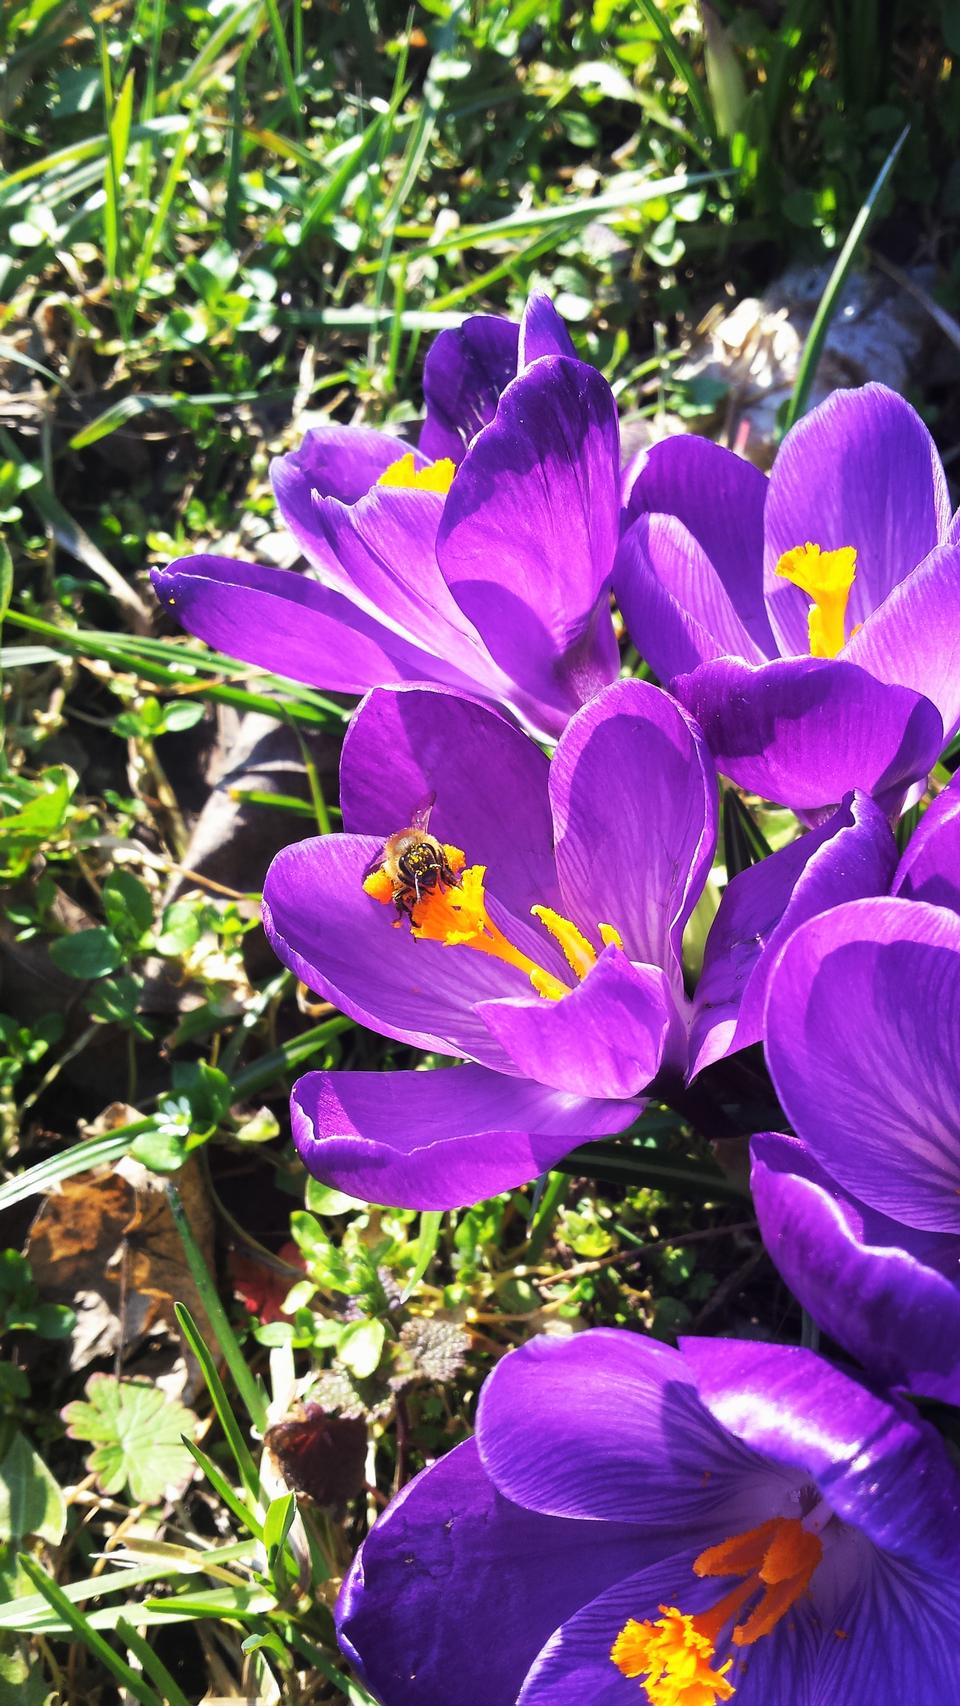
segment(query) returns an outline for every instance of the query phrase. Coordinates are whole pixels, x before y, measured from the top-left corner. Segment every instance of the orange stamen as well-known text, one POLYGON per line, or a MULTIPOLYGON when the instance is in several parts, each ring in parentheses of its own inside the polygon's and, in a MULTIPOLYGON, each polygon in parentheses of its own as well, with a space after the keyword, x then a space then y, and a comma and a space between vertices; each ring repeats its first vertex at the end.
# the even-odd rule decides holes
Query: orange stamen
POLYGON ((820 546, 809 541, 782 554, 776 566, 776 574, 792 582, 814 600, 808 615, 810 656, 826 658, 836 657, 846 643, 845 626, 847 603, 856 572, 856 549, 850 546, 823 552, 820 546))

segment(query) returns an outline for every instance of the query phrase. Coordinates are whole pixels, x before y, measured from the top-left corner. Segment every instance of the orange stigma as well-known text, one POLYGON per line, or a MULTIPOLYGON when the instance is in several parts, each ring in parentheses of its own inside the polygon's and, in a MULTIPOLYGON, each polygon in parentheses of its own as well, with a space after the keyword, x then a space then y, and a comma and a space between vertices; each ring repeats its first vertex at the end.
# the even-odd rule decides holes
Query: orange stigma
POLYGON ((377 485, 395 488, 431 491, 445 495, 449 490, 456 472, 456 466, 450 458, 443 458, 418 469, 411 451, 391 463, 378 478, 377 485))
POLYGON ((846 642, 845 626, 847 605, 856 570, 856 549, 850 546, 824 552, 819 545, 809 541, 782 554, 776 566, 776 573, 796 585, 814 601, 808 615, 808 627, 810 656, 828 658, 836 657, 846 642))
POLYGON ((730 1699, 736 1690, 727 1679, 732 1659, 715 1671, 711 1666, 719 1633, 745 1609, 746 1617, 734 1623, 731 1639, 737 1647, 749 1646, 771 1632, 807 1589, 823 1556, 822 1540, 798 1519, 779 1517, 704 1550, 693 1563, 694 1574, 702 1578, 739 1576, 742 1580, 706 1611, 690 1616, 672 1607, 662 1607, 659 1621, 642 1623, 630 1620, 618 1636, 610 1656, 625 1676, 640 1678, 650 1706, 708 1706, 730 1699))
MULTIPOLYGON (((451 947, 468 947, 512 965, 524 973, 540 996, 555 1001, 572 992, 568 985, 515 946, 488 915, 484 882, 487 867, 475 865, 464 868, 465 856, 459 849, 443 846, 450 868, 461 875, 458 887, 437 885, 421 894, 411 912, 411 932, 415 938, 436 941, 451 947)), ((575 924, 552 909, 539 905, 532 907, 532 913, 561 947, 569 967, 580 982, 597 962, 597 951, 575 924)), ((364 892, 385 905, 393 899, 393 885, 385 870, 379 868, 363 881, 364 892)), ((597 930, 603 944, 623 946, 619 932, 610 924, 601 924, 597 930)))

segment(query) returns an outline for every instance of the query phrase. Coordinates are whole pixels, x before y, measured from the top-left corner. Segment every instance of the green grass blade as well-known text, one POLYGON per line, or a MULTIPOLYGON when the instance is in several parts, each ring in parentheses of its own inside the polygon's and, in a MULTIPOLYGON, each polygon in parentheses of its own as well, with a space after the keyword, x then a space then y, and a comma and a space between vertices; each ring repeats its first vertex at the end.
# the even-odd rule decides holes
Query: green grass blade
POLYGON ((703 133, 708 137, 713 136, 714 122, 701 82, 688 55, 677 39, 661 7, 652 0, 637 0, 639 7, 647 21, 655 30, 662 44, 667 58, 676 76, 685 86, 703 133))
MULTIPOLYGON (((267 1424, 267 1412, 265 1400, 251 1372, 221 1303, 213 1280, 192 1230, 176 1185, 171 1182, 166 1187, 171 1212, 186 1255, 188 1267, 196 1285, 221 1352, 228 1367, 253 1427, 262 1434, 267 1424)), ((259 1476, 254 1468, 249 1490, 259 1498, 259 1476)))
POLYGON ((261 1540, 263 1531, 260 1521, 238 1496, 210 1456, 186 1436, 181 1435, 182 1442, 203 1472, 214 1491, 239 1522, 245 1526, 257 1541, 261 1540))
POLYGON ((119 1617, 116 1624, 116 1633, 137 1659, 146 1678, 161 1690, 161 1698, 165 1706, 192 1706, 170 1672, 147 1642, 124 1617, 119 1617))
MULTIPOLYGON (((140 1566, 125 1567, 67 1584, 61 1591, 73 1604, 118 1593, 127 1594, 131 1588, 160 1580, 168 1581, 203 1573, 205 1566, 217 1567, 236 1562, 252 1564, 256 1551, 256 1541, 243 1541, 197 1553, 195 1567, 182 1560, 172 1563, 168 1558, 140 1566)), ((0 1629, 29 1634, 47 1630, 57 1620, 46 1595, 24 1595, 0 1605, 0 1629)))
POLYGON ((238 1469, 241 1481, 256 1503, 260 1502, 260 1484, 257 1469, 230 1404, 214 1360, 187 1307, 177 1301, 174 1306, 178 1322, 191 1349, 199 1362, 217 1414, 238 1469))
POLYGON ((151 269, 154 256, 162 236, 167 227, 167 223, 193 132, 193 115, 189 115, 185 128, 179 138, 165 177, 154 215, 142 245, 135 276, 136 292, 139 293, 151 269))
POLYGON ((414 1265, 401 1296, 401 1304, 405 1303, 415 1291, 424 1277, 436 1251, 442 1226, 443 1213, 439 1211, 423 1211, 420 1216, 420 1223, 414 1265))
POLYGON ((855 219, 821 297, 800 358, 796 382, 784 418, 784 431, 788 430, 804 413, 827 332, 864 237, 911 128, 906 125, 891 149, 855 219))
POLYGON ((294 71, 281 18, 276 0, 265 0, 267 16, 275 45, 288 104, 293 122, 301 141, 305 132, 303 112, 296 87, 294 71))
POLYGON ((163 1702, 146 1681, 123 1660, 91 1624, 85 1616, 28 1554, 21 1554, 19 1560, 22 1570, 72 1634, 83 1643, 103 1669, 144 1706, 164 1706, 163 1702))

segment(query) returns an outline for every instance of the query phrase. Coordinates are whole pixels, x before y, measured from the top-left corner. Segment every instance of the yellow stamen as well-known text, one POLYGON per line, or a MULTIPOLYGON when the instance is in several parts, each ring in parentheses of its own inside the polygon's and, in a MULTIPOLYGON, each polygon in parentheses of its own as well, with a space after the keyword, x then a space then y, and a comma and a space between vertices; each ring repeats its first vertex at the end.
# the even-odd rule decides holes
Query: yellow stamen
MULTIPOLYGON (((444 845, 442 850, 452 871, 461 874, 458 886, 438 884, 420 895, 410 914, 411 933, 417 938, 437 941, 448 946, 467 946, 513 965, 524 972, 539 995, 555 1001, 572 992, 566 984, 511 943, 490 917, 486 905, 483 865, 466 867, 463 851, 444 845)), ((575 977, 581 982, 597 962, 597 952, 575 923, 550 908, 537 905, 530 910, 558 942, 575 977)), ((363 879, 363 890, 373 899, 385 905, 395 898, 395 882, 382 866, 363 879)), ((604 944, 624 945, 613 925, 601 924, 598 931, 604 944)))
POLYGON ((715 1702, 730 1700, 736 1691, 725 1676, 733 1663, 729 1660, 717 1671, 710 1665, 715 1653, 713 1643, 697 1629, 696 1620, 673 1607, 660 1606, 661 1618, 655 1622, 641 1623, 631 1619, 617 1637, 610 1654, 612 1661, 626 1678, 640 1678, 650 1706, 715 1706, 715 1702))
POLYGON ((456 466, 450 458, 442 458, 422 468, 417 469, 412 452, 408 452, 390 464, 379 477, 377 484, 388 487, 431 491, 445 495, 449 490, 456 472, 456 466))
POLYGON ((732 1641, 737 1647, 749 1646, 770 1633, 807 1589, 823 1555, 822 1540, 798 1519, 776 1518, 704 1550, 694 1561, 693 1569, 700 1578, 731 1576, 744 1578, 707 1610, 692 1617, 675 1608, 660 1606, 661 1618, 656 1622, 640 1623, 630 1620, 615 1641, 610 1657, 626 1677, 639 1677, 651 1706, 709 1706, 732 1697, 735 1688, 726 1680, 732 1659, 715 1672, 710 1665, 720 1633, 746 1607, 749 1614, 732 1629, 732 1641))
POLYGON ((856 549, 850 546, 823 552, 820 546, 809 541, 784 553, 776 564, 776 573, 796 585, 814 601, 808 615, 810 656, 832 658, 840 652, 846 642, 845 623, 848 598, 856 573, 856 549))

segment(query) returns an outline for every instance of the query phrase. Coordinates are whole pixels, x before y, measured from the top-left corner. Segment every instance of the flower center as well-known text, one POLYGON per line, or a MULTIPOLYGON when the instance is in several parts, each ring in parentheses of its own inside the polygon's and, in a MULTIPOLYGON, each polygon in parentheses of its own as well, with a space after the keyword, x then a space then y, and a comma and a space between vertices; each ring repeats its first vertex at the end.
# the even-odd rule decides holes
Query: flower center
MULTIPOLYGON (((486 905, 484 882, 487 867, 476 865, 464 868, 464 855, 458 848, 442 847, 451 870, 460 873, 458 886, 435 886, 421 893, 410 910, 411 932, 416 938, 437 941, 445 945, 471 948, 513 965, 524 972, 539 995, 555 1001, 570 993, 570 987, 515 946, 490 917, 486 905)), ((536 905, 530 910, 560 946, 571 970, 581 982, 598 959, 594 947, 573 922, 546 906, 536 905)), ((395 883, 383 868, 364 878, 363 890, 378 902, 389 903, 395 896, 395 883)), ((600 924, 597 930, 604 945, 623 946, 620 935, 613 925, 600 924)))
POLYGON ((397 488, 433 491, 445 495, 449 490, 456 472, 456 466, 450 458, 442 458, 422 468, 416 468, 413 454, 408 452, 390 464, 378 478, 377 485, 397 488))
POLYGON ((816 1519, 776 1518, 704 1550, 694 1561, 693 1570, 701 1578, 736 1576, 743 1579, 705 1612, 690 1616, 673 1607, 661 1607, 658 1621, 641 1623, 631 1619, 617 1637, 610 1656, 624 1676, 640 1678, 650 1706, 708 1706, 730 1699, 736 1690, 727 1679, 732 1659, 717 1670, 712 1668, 716 1642, 723 1628, 745 1608, 748 1614, 731 1631, 735 1646, 749 1646, 770 1632, 807 1589, 823 1555, 823 1542, 813 1528, 816 1519))
POLYGON ((808 615, 810 656, 832 658, 840 652, 846 640, 845 621, 849 595, 856 573, 856 548, 846 547, 823 552, 819 545, 808 542, 784 553, 777 562, 776 573, 796 585, 814 601, 808 615))

